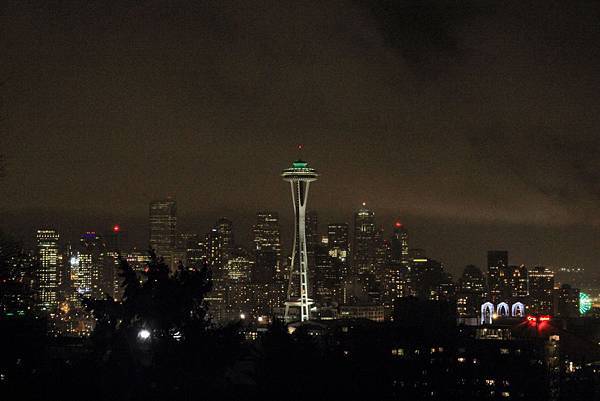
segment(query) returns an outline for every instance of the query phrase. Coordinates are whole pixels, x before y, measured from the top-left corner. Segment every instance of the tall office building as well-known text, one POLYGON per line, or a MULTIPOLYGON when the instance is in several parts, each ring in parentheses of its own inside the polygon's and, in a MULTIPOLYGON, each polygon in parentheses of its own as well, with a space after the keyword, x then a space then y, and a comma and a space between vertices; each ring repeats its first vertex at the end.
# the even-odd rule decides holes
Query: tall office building
POLYGON ((288 290, 288 300, 285 304, 285 320, 291 320, 290 307, 295 307, 299 308, 299 316, 300 321, 310 320, 310 304, 313 302, 309 298, 308 268, 306 226, 306 208, 309 188, 309 184, 317 179, 318 174, 316 173, 315 169, 308 167, 308 163, 301 160, 294 161, 291 167, 284 170, 282 174, 283 179, 291 184, 295 221, 294 236, 294 241, 290 269, 290 280, 288 290))
POLYGON ((527 268, 523 264, 518 266, 509 266, 507 270, 508 270, 509 283, 509 298, 513 303, 518 301, 523 302, 528 295, 528 272, 527 268))
POLYGON ((213 286, 208 298, 211 305, 214 320, 223 320, 228 318, 228 294, 229 282, 227 269, 229 260, 233 258, 234 248, 232 222, 225 218, 220 218, 206 236, 207 261, 212 271, 212 278, 213 286))
POLYGON ((216 223, 215 227, 217 235, 217 252, 216 263, 220 266, 224 266, 232 257, 234 251, 234 247, 233 225, 231 221, 226 218, 220 218, 216 223))
POLYGON ((409 268, 410 262, 408 240, 408 233, 404 225, 399 221, 399 220, 394 223, 393 227, 393 231, 390 243, 391 251, 391 262, 396 265, 402 265, 409 268))
POLYGON ((102 299, 107 295, 115 298, 115 282, 118 278, 118 273, 114 255, 108 251, 107 246, 103 239, 95 232, 87 232, 81 235, 80 242, 80 250, 78 256, 78 265, 75 270, 72 264, 72 278, 77 292, 83 297, 90 298, 102 299))
POLYGON ((389 315, 398 299, 404 297, 412 295, 413 290, 411 276, 411 267, 408 243, 408 233, 404 225, 397 219, 393 225, 390 241, 381 245, 387 245, 387 257, 380 274, 381 287, 383 292, 383 296, 382 300, 387 314, 389 315))
POLYGON ((194 233, 180 233, 177 237, 177 249, 184 254, 183 262, 185 266, 192 266, 197 267, 202 266, 205 261, 206 263, 206 254, 205 241, 201 240, 199 235, 194 233))
POLYGON ((554 275, 553 271, 546 267, 538 266, 529 270, 528 274, 529 282, 529 294, 528 311, 533 314, 549 314, 553 313, 553 301, 554 279, 554 275))
POLYGON ((328 225, 327 241, 329 249, 330 256, 338 259, 342 262, 349 262, 350 250, 348 223, 333 223, 328 225))
POLYGON ((339 284, 341 289, 339 291, 340 297, 337 302, 344 303, 346 298, 343 289, 347 287, 343 284, 350 279, 351 270, 350 269, 351 258, 350 249, 350 242, 349 227, 347 223, 333 223, 328 225, 327 244, 329 255, 331 257, 334 270, 339 273, 340 279, 341 280, 339 284))
POLYGON ((176 242, 176 234, 177 216, 176 202, 170 199, 151 201, 149 209, 149 226, 150 230, 149 241, 150 247, 155 251, 157 255, 163 257, 168 265, 172 265, 173 261, 172 254, 175 248, 176 242))
POLYGON ((316 255, 316 251, 320 243, 318 220, 318 215, 316 211, 312 210, 313 211, 307 211, 306 216, 306 232, 308 272, 309 294, 315 294, 316 255))
POLYGON ((457 315, 461 318, 472 318, 479 322, 480 307, 486 297, 486 286, 485 277, 482 271, 474 265, 468 265, 465 268, 458 282, 456 299, 457 307, 457 315))
POLYGON ((508 263, 508 252, 501 250, 493 250, 487 252, 488 278, 488 282, 489 296, 492 302, 501 301, 506 297, 506 291, 508 280, 507 273, 508 263))
POLYGON ((580 290, 568 284, 562 284, 559 289, 554 290, 554 314, 560 317, 567 318, 575 318, 580 316, 580 290))
POLYGON ((267 283, 271 282, 276 278, 280 278, 281 250, 281 243, 279 219, 278 213, 270 211, 257 212, 256 219, 256 223, 253 228, 254 240, 254 250, 256 263, 252 280, 256 283, 267 283))
POLYGON ((352 250, 353 258, 353 272, 356 274, 364 274, 368 273, 372 274, 375 272, 377 245, 377 239, 378 231, 375 222, 375 216, 374 212, 366 208, 366 204, 363 203, 362 208, 357 211, 354 216, 354 245, 352 250))
POLYGON ((38 308, 43 311, 54 312, 57 306, 58 272, 60 267, 61 259, 59 252, 58 242, 60 237, 58 233, 52 229, 41 229, 37 231, 37 244, 39 264, 36 276, 38 294, 36 303, 38 308))

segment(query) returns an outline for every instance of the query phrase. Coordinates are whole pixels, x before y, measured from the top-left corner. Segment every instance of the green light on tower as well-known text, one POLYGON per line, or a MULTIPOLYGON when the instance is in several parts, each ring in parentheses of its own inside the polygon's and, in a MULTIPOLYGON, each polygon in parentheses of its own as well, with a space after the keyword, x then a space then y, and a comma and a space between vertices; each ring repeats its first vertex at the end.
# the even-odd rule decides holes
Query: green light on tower
POLYGON ((592 305, 592 301, 588 294, 584 293, 585 292, 580 292, 579 301, 579 310, 581 315, 584 315, 591 309, 592 305))

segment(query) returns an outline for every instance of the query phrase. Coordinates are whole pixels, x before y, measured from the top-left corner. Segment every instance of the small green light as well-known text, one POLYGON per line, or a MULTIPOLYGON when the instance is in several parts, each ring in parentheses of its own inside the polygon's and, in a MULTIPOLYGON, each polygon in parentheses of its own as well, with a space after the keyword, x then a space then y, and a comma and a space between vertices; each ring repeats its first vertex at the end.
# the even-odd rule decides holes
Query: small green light
POLYGON ((298 161, 293 162, 293 168, 306 168, 306 167, 308 163, 301 160, 296 160, 298 161))

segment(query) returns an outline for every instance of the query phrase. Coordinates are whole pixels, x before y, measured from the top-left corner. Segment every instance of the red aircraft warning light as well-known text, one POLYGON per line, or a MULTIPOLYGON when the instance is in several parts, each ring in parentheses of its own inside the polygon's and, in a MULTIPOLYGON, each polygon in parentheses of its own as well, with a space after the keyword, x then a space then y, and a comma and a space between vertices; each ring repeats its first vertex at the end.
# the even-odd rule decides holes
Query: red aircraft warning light
POLYGON ((118 225, 114 225, 113 228, 113 232, 118 233, 120 230, 120 226, 117 224, 118 225))

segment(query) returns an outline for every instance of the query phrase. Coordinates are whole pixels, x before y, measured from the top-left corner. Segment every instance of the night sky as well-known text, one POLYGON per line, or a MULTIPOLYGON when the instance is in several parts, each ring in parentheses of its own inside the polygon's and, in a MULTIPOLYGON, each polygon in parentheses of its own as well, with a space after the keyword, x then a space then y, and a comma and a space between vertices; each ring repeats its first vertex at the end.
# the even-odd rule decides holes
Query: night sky
POLYGON ((204 232, 221 214, 233 219, 239 240, 249 240, 249 227, 258 209, 274 209, 282 214, 285 248, 290 248, 292 206, 289 188, 278 175, 298 156, 297 143, 305 144, 302 156, 322 174, 309 193, 309 206, 318 211, 322 223, 351 220, 353 211, 365 200, 386 228, 399 216, 411 232, 411 247, 422 247, 456 273, 468 262, 484 266, 486 249, 509 249, 512 263, 582 266, 591 271, 600 269, 600 5, 592 2, 564 1, 455 2, 411 1, 89 1, 5 1, 0 7, 1 152, 5 154, 6 168, 0 199, 2 225, 25 239, 39 226, 54 225, 68 237, 89 229, 102 230, 119 221, 142 246, 146 238, 148 201, 170 195, 177 199, 182 228, 204 232))

